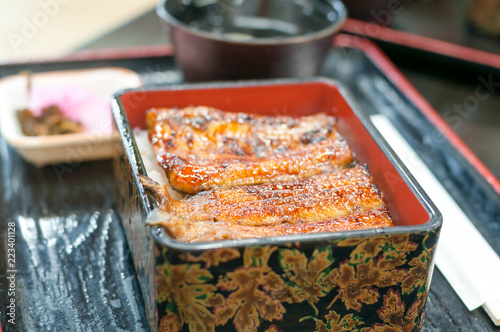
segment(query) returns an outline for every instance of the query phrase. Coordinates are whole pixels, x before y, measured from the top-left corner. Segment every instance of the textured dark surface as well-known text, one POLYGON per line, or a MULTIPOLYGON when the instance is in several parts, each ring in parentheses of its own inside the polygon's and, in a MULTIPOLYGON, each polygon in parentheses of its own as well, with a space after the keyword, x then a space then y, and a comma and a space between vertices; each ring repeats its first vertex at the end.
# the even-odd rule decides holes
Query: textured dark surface
MULTIPOLYGON (((5 224, 12 221, 16 222, 16 290, 17 314, 15 327, 5 322, 4 306, 0 305, 2 327, 7 331, 148 331, 140 289, 120 222, 113 210, 113 181, 110 162, 106 161, 78 165, 58 179, 54 167, 38 169, 24 163, 12 149, 7 146, 2 138, 0 144, 2 172, 1 187, 3 208, 0 226, 2 238, 0 252, 1 261, 0 266, 5 267, 5 224)), ((4 271, 0 273, 1 301, 5 300, 4 290, 6 283, 4 271)))
MULTIPOLYGON (((57 165, 39 169, 27 164, 0 137, 0 197, 2 204, 0 215, 0 322, 4 331, 139 331, 148 330, 139 287, 120 223, 114 212, 114 184, 110 161, 105 161, 68 165, 57 165), (7 298, 6 268, 6 225, 8 221, 16 221, 17 316, 15 328, 6 322, 5 302, 7 298)), ((463 208, 496 251, 500 253, 500 208, 498 197, 485 182, 446 141, 436 144, 431 125, 361 52, 346 50, 335 50, 331 55, 324 75, 340 79, 347 84, 363 108, 371 113, 383 113, 390 117, 463 208)), ((469 312, 440 273, 435 269, 423 331, 500 331, 500 327, 495 327, 482 309, 469 312)), ((127 67, 140 72, 146 84, 172 83, 180 79, 170 58, 147 58, 129 60, 42 64, 29 66, 33 71, 97 67, 110 65, 127 67)), ((438 87, 454 84, 421 71, 428 84, 438 87)), ((5 66, 1 68, 1 76, 15 73, 28 66, 5 66)), ((476 87, 472 81, 470 88, 476 87)))

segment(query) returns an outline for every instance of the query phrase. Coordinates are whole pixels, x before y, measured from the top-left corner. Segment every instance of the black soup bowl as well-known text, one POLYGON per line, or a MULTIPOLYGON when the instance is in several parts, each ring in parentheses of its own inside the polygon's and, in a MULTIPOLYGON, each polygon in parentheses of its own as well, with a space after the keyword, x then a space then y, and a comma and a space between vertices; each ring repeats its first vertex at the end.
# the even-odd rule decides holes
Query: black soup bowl
POLYGON ((339 32, 347 16, 344 5, 338 0, 165 0, 157 6, 157 14, 168 28, 175 50, 176 61, 184 75, 186 81, 230 80, 270 78, 301 77, 310 77, 318 74, 329 50, 332 46, 332 37, 339 32))

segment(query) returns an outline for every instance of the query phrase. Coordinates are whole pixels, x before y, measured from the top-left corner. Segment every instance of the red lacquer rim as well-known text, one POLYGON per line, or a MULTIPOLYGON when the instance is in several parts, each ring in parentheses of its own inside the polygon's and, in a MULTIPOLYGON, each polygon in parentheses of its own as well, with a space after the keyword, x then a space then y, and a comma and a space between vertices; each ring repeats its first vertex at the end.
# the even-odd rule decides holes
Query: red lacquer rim
POLYGON ((348 19, 343 27, 343 31, 370 38, 425 51, 431 53, 439 54, 448 57, 455 58, 488 66, 499 68, 500 62, 500 55, 495 54, 431 38, 391 29, 375 24, 352 19, 348 19))
POLYGON ((334 45, 341 47, 350 47, 358 49, 367 54, 370 58, 399 89, 404 92, 405 96, 411 100, 415 105, 431 122, 452 144, 464 157, 486 180, 495 190, 500 195, 500 182, 493 174, 448 125, 441 117, 406 78, 401 72, 377 46, 365 38, 341 34, 334 39, 334 45))

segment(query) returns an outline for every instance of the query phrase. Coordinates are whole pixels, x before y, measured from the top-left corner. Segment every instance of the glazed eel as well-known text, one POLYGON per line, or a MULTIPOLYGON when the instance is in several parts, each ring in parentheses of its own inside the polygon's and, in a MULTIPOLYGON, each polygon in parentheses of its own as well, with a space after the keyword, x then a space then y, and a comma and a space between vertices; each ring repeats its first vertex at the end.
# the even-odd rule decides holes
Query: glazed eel
POLYGON ((155 108, 147 112, 146 121, 150 139, 158 162, 165 172, 173 188, 179 191, 191 194, 226 186, 236 186, 289 181, 341 169, 353 162, 353 153, 336 128, 336 121, 334 117, 321 114, 296 118, 285 116, 264 116, 225 112, 207 107, 200 106, 181 109, 155 108))
POLYGON ((215 237, 230 238, 238 238, 281 235, 297 233, 384 227, 392 226, 392 222, 379 192, 365 166, 357 166, 353 168, 317 175, 310 178, 286 182, 246 186, 218 188, 200 193, 181 200, 176 200, 171 197, 165 187, 144 176, 140 178, 142 184, 154 194, 159 203, 159 207, 173 216, 161 223, 175 235, 194 241, 199 237, 203 237, 207 234, 220 234, 215 237))

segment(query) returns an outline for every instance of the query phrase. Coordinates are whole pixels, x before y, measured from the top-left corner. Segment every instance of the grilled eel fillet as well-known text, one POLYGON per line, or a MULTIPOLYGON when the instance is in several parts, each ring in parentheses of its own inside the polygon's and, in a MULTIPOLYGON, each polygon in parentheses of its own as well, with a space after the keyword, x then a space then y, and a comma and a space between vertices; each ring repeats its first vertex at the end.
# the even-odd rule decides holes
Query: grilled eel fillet
POLYGON ((142 184, 153 192, 160 203, 160 208, 174 216, 162 223, 173 235, 178 234, 183 238, 193 241, 197 237, 196 233, 211 234, 231 233, 228 238, 237 237, 269 236, 300 233, 308 230, 327 231, 353 228, 382 227, 392 226, 392 222, 385 209, 384 203, 365 166, 358 166, 353 168, 319 175, 309 178, 289 182, 224 188, 220 188, 200 193, 182 200, 175 200, 170 197, 166 188, 146 177, 141 177, 142 184), (365 221, 351 225, 360 219, 365 221), (250 232, 248 236, 244 235, 246 231, 250 232))
POLYGON ((283 223, 279 225, 263 226, 249 226, 230 223, 231 222, 194 221, 171 215, 164 212, 160 212, 153 218, 159 222, 153 223, 163 226, 171 237, 179 241, 188 243, 195 242, 204 242, 226 240, 267 237, 288 235, 307 234, 353 230, 392 227, 393 223, 386 206, 372 210, 364 211, 341 217, 328 219, 309 223, 305 222, 294 224, 283 223))
POLYGON ((180 109, 152 109, 148 111, 146 118, 150 139, 158 162, 165 170, 172 187, 176 190, 191 194, 224 186, 235 186, 288 181, 309 177, 328 171, 341 169, 353 161, 353 155, 348 145, 337 131, 335 118, 324 114, 295 118, 283 116, 263 116, 224 112, 212 108, 199 106, 180 109))

